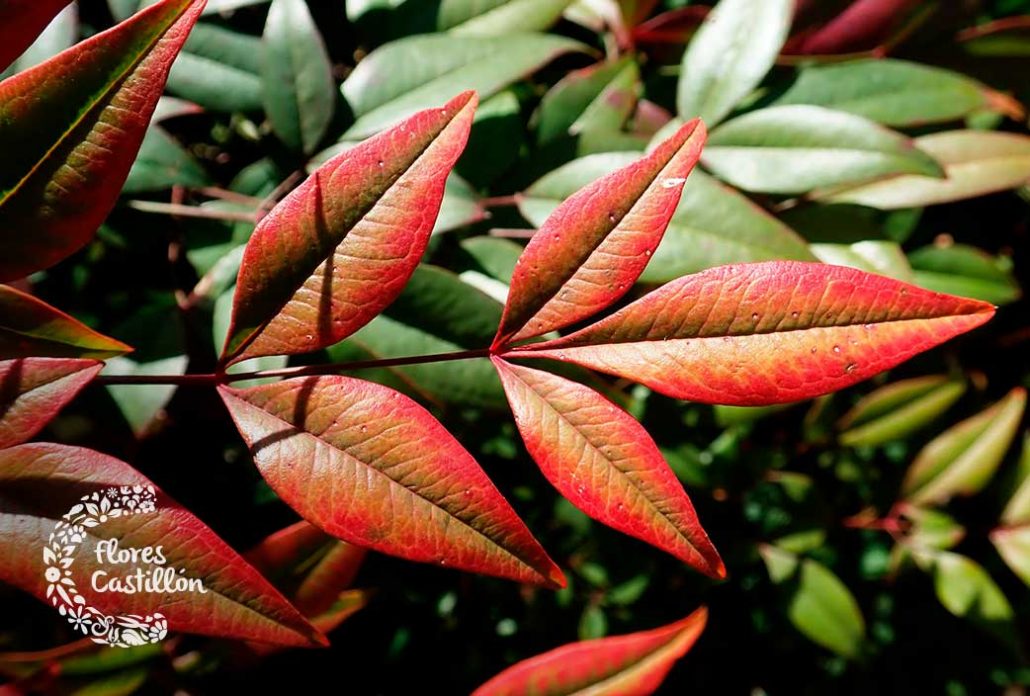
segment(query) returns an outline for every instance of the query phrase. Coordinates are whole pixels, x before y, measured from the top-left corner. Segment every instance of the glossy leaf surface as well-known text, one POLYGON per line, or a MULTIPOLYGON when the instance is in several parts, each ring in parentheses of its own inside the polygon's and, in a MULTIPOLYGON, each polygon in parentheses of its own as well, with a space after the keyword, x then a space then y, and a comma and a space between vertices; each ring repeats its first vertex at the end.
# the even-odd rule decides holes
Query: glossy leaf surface
POLYGON ((571 0, 441 0, 437 14, 437 28, 457 35, 470 36, 496 36, 519 32, 529 32, 545 30, 557 21, 566 7, 571 4, 571 0))
POLYGON ((917 504, 942 503, 957 495, 971 495, 982 489, 993 475, 1016 436, 1026 403, 1026 391, 1017 387, 998 403, 950 428, 926 445, 919 453, 906 474, 902 487, 902 493, 906 500, 917 504))
POLYGON ((637 279, 655 251, 677 206, 684 183, 697 160, 705 137, 704 127, 698 121, 686 125, 646 157, 583 188, 557 208, 535 234, 516 265, 511 282, 511 287, 494 346, 534 337, 590 316, 620 298, 637 279))
MULTIPOLYGON (((325 645, 325 639, 285 599, 206 525, 159 490, 154 512, 108 516, 99 526, 83 528, 71 572, 76 588, 89 604, 107 613, 148 615, 158 611, 166 615, 170 630, 256 640, 295 646, 325 645), (105 571, 101 579, 116 577, 120 566, 98 561, 97 541, 115 538, 122 549, 160 545, 165 566, 184 570, 183 576, 201 580, 206 591, 118 593, 93 591, 92 572, 105 571)), ((0 544, 5 548, 37 548, 47 539, 55 524, 82 496, 98 492, 103 499, 110 488, 154 485, 126 463, 89 449, 35 442, 0 451, 0 544)), ((43 553, 8 554, 0 565, 0 578, 43 599, 47 593, 43 553)))
POLYGON ((232 362, 262 355, 303 353, 336 343, 370 321, 397 297, 423 255, 439 209, 447 176, 465 145, 476 103, 475 95, 466 92, 442 108, 421 112, 400 125, 342 153, 321 167, 259 223, 247 245, 237 282, 232 321, 222 359, 232 362))
POLYGON ((834 202, 853 203, 886 210, 924 206, 961 200, 1017 187, 1030 179, 1030 137, 1021 134, 965 130, 941 132, 916 138, 913 142, 922 151, 933 157, 944 167, 945 179, 922 176, 901 176, 828 193, 823 197, 834 202))
POLYGON ((637 381, 667 396, 709 403, 760 405, 801 400, 840 389, 867 378, 989 320, 994 307, 982 302, 933 293, 889 279, 848 268, 797 262, 768 262, 720 267, 671 282, 604 319, 568 336, 514 350, 510 356, 555 358, 637 381))
POLYGON ((401 557, 550 586, 564 585, 564 578, 472 457, 457 442, 425 409, 398 393, 377 384, 340 376, 288 380, 245 390, 219 389, 264 478, 287 504, 324 531, 354 544, 401 557))
POLYGON ((452 98, 465 90, 475 90, 482 100, 499 92, 506 86, 563 54, 584 49, 583 45, 563 37, 528 33, 507 35, 504 39, 504 51, 497 51, 497 39, 492 37, 433 35, 407 37, 380 47, 359 63, 342 86, 344 96, 358 119, 348 132, 351 137, 364 137, 419 110, 452 98))
POLYGON ((708 15, 689 45, 682 62, 677 97, 678 114, 684 118, 700 117, 708 126, 713 126, 724 118, 762 79, 771 67, 787 36, 794 10, 793 0, 768 0, 758 3, 747 0, 721 0, 708 15))
POLYGON ((293 150, 309 154, 315 151, 332 121, 337 95, 332 73, 332 66, 323 41, 304 0, 274 0, 268 13, 263 38, 264 55, 262 65, 262 78, 265 109, 276 135, 293 150))
POLYGON ((112 207, 131 166, 164 85, 169 68, 204 4, 203 0, 164 0, 130 19, 75 46, 43 64, 0 83, 0 148, 6 160, 0 180, 0 281, 14 279, 56 263, 87 243, 112 207))
POLYGON ((40 430, 98 374, 102 364, 94 360, 41 358, 34 357, 0 361, 0 449, 18 444, 31 438, 40 430))
POLYGON ((880 388, 865 396, 847 412, 837 426, 843 430, 839 438, 841 443, 850 446, 873 446, 900 439, 933 422, 946 411, 965 393, 966 387, 964 381, 952 380, 943 374, 898 381, 880 388))
POLYGON ((751 112, 723 124, 712 132, 703 157, 704 165, 722 179, 744 190, 774 193, 804 193, 817 189, 901 174, 918 174, 927 177, 942 176, 941 169, 931 156, 917 149, 911 140, 861 117, 816 106, 795 105, 771 107, 751 112))
POLYGON ((502 380, 518 428, 529 452, 550 482, 578 508, 594 519, 664 550, 707 575, 718 578, 726 576, 723 563, 700 524, 689 498, 649 435, 636 420, 590 388, 550 373, 493 359, 502 380))
POLYGON ((473 692, 473 696, 570 696, 574 694, 589 694, 597 696, 613 696, 617 694, 650 694, 657 690, 676 661, 689 651, 704 629, 708 611, 702 607, 681 621, 653 630, 566 645, 516 664, 496 676, 473 692))
POLYGON ((102 359, 129 352, 133 349, 119 341, 96 332, 72 317, 29 294, 6 285, 0 285, 0 359, 31 357, 54 357, 102 359))
POLYGON ((0 4, 0 72, 22 54, 70 0, 7 0, 0 4))

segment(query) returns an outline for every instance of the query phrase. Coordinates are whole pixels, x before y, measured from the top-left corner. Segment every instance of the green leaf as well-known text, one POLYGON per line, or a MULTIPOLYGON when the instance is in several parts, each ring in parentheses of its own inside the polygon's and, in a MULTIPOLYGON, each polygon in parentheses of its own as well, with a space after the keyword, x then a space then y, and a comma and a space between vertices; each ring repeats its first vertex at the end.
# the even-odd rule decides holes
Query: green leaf
POLYGON ((858 658, 865 635, 865 623, 858 605, 850 591, 832 571, 812 559, 803 559, 800 563, 797 586, 788 604, 788 618, 797 629, 812 641, 838 654, 851 659, 858 658))
POLYGON ((987 109, 1012 112, 1011 99, 964 75, 939 68, 895 59, 862 59, 853 61, 808 66, 800 70, 794 83, 772 103, 777 105, 798 104, 816 105, 850 113, 893 127, 913 126, 959 120, 975 112, 987 109))
POLYGON ((215 112, 256 111, 263 107, 263 92, 261 77, 263 47, 260 39, 209 24, 199 24, 194 30, 171 70, 167 85, 169 92, 215 112))
POLYGON ((947 550, 958 544, 965 536, 966 531, 953 517, 940 511, 903 504, 901 508, 901 515, 910 525, 906 532, 903 543, 909 548, 947 550))
POLYGON ((919 149, 935 159, 943 166, 946 178, 906 175, 835 191, 826 192, 819 195, 833 202, 855 203, 886 210, 924 206, 967 199, 1018 187, 1030 179, 1030 137, 1022 134, 965 130, 957 130, 923 136, 912 141, 919 149))
POLYGON ((774 193, 805 193, 817 189, 901 174, 918 174, 930 177, 942 175, 942 170, 931 156, 921 151, 907 138, 861 117, 820 107, 795 105, 772 107, 748 113, 718 127, 711 134, 701 162, 723 180, 745 190, 774 193))
MULTIPOLYGON (((118 406, 129 425, 137 436, 143 435, 177 390, 175 385, 156 384, 130 385, 107 385, 106 388, 118 406)), ((185 354, 143 363, 125 357, 111 358, 105 365, 103 374, 109 376, 127 376, 180 375, 185 374, 188 360, 185 354)))
POLYGON ((905 500, 917 504, 943 503, 956 495, 972 495, 984 487, 1000 464, 1017 433, 1026 403, 1026 390, 1016 387, 1003 399, 984 411, 952 427, 937 437, 922 449, 906 474, 902 487, 902 494, 905 500))
POLYGON ((1001 520, 1005 525, 1019 525, 1030 522, 1030 431, 1023 435, 1022 452, 1017 471, 1017 485, 1002 513, 1001 520))
POLYGON ((602 63, 569 73, 544 95, 532 120, 539 144, 545 144, 560 138, 577 135, 588 130, 607 132, 620 130, 631 114, 638 98, 640 89, 639 68, 633 56, 627 56, 618 61, 602 63))
POLYGON ((842 244, 812 244, 809 249, 824 263, 851 267, 868 272, 890 277, 909 283, 913 282, 913 275, 907 259, 899 244, 893 241, 869 240, 848 245, 842 244))
POLYGON ((437 105, 467 90, 476 90, 482 100, 565 53, 586 50, 582 44, 562 37, 539 34, 512 34, 504 37, 504 51, 498 51, 497 38, 439 35, 413 36, 389 43, 375 50, 361 61, 342 86, 342 91, 357 120, 347 133, 348 138, 364 137, 421 109, 437 105))
POLYGON ((787 36, 791 22, 795 3, 791 0, 721 0, 707 17, 693 38, 682 60, 677 95, 678 116, 686 119, 700 116, 710 128, 723 119, 761 81, 773 64, 787 36))
POLYGON ((122 194, 156 191, 170 188, 176 185, 191 187, 201 187, 211 183, 208 175, 194 157, 187 151, 160 126, 152 125, 147 130, 137 156, 122 189, 122 194))
MULTIPOLYGON (((687 179, 682 195, 661 242, 640 278, 641 282, 656 283, 666 282, 686 274, 725 264, 781 259, 815 260, 804 242, 791 230, 745 197, 695 169, 687 179)), ((559 204, 586 184, 639 159, 637 153, 601 153, 576 159, 549 173, 529 187, 518 202, 520 211, 534 226, 540 226, 559 204)))
POLYGON ((916 554, 924 567, 932 568, 935 589, 939 600, 946 609, 955 616, 966 619, 999 633, 1012 622, 1013 614, 1012 606, 984 568, 970 558, 948 551, 937 551, 930 554, 916 554))
POLYGON ((898 381, 877 389, 861 399, 838 423, 838 428, 844 430, 839 437, 841 443, 848 446, 875 446, 901 439, 933 422, 950 408, 966 391, 965 381, 952 380, 944 375, 935 375, 898 381))
POLYGON ((265 108, 275 134, 291 149, 308 154, 313 153, 325 135, 332 120, 337 96, 332 74, 332 66, 322 38, 304 0, 274 0, 268 14, 262 40, 264 49, 261 73, 265 108))
POLYGON ((581 616, 578 631, 578 636, 580 640, 590 640, 604 637, 607 632, 607 619, 603 610, 599 605, 592 604, 587 606, 581 616))
POLYGON ((999 528, 991 532, 990 539, 1001 557, 1013 572, 1026 584, 1030 587, 1030 525, 1022 525, 1020 526, 999 528))
POLYGON ((1021 297, 1021 288, 1011 272, 1011 260, 992 257, 977 247, 959 244, 946 247, 929 246, 913 251, 908 257, 914 271, 914 282, 927 289, 979 299, 999 305, 1012 303, 1021 297))
POLYGON ((437 15, 437 29, 458 35, 473 36, 497 36, 520 32, 544 31, 555 23, 572 0, 440 0, 437 15))

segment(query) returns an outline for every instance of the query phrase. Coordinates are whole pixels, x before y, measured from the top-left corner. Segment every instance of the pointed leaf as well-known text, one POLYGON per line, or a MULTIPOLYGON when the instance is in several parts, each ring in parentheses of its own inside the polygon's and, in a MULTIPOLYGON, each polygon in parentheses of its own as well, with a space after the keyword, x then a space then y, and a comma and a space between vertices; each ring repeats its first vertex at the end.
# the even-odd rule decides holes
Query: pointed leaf
POLYGON ((1030 587, 1030 525, 1022 525, 1020 526, 999 528, 991 532, 990 539, 1001 557, 1013 572, 1026 584, 1030 587))
POLYGON ((1011 259, 993 257, 979 248, 961 244, 955 244, 946 247, 928 246, 913 251, 908 257, 914 272, 915 283, 931 290, 969 297, 997 304, 1008 304, 1020 298, 1022 291, 1010 269, 1011 259))
POLYGON ((593 696, 614 696, 618 694, 633 694, 643 696, 657 690, 676 661, 689 651, 704 629, 708 611, 702 607, 683 620, 660 628, 624 635, 569 644, 521 662, 505 670, 474 691, 472 696, 570 696, 574 694, 589 694, 593 696))
POLYGON ((647 157, 586 186, 558 207, 535 234, 516 265, 507 302, 494 343, 494 347, 537 336, 588 317, 619 299, 637 279, 660 242, 687 177, 696 162, 705 138, 704 125, 696 121, 687 124, 647 157))
POLYGON ((550 373, 519 366, 493 358, 525 445, 549 481, 574 505, 594 519, 662 549, 711 577, 725 578, 725 566, 701 525, 681 484, 644 428, 633 418, 590 388, 550 373))
POLYGON ((900 439, 933 422, 953 405, 966 391, 965 381, 950 380, 946 375, 935 375, 898 381, 880 388, 863 397, 839 422, 838 427, 843 430, 839 438, 841 443, 848 446, 874 446, 900 439))
POLYGON ((948 551, 936 551, 922 556, 921 564, 932 568, 935 588, 938 598, 947 610, 957 617, 964 618, 996 632, 1003 633, 1012 620, 1014 613, 1006 597, 984 568, 970 558, 948 551))
POLYGON ((259 356, 308 352, 337 342, 369 322, 397 297, 423 255, 440 206, 447 175, 465 145, 476 103, 475 95, 466 92, 441 108, 421 112, 398 126, 348 150, 323 165, 259 223, 247 245, 237 282, 231 326, 222 357, 228 363, 259 356))
POLYGON ((442 34, 406 37, 378 48, 361 61, 343 84, 342 92, 358 120, 347 132, 349 137, 364 137, 419 110, 451 98, 465 90, 475 90, 484 101, 521 77, 533 72, 560 55, 586 49, 582 44, 560 36, 527 33, 505 35, 503 51, 497 51, 497 38, 491 37, 455 36, 442 34))
POLYGON ((892 59, 865 59, 853 61, 808 66, 802 69, 787 91, 775 99, 775 105, 802 104, 821 106, 854 114, 893 127, 914 126, 961 119, 977 111, 1001 109, 1018 113, 1019 105, 1009 98, 964 75, 927 65, 892 59))
POLYGON ((565 579, 475 461, 427 411, 409 399, 381 385, 340 376, 288 380, 240 391, 220 386, 220 392, 265 479, 285 502, 322 530, 354 544, 412 560, 428 562, 544 585, 562 586, 565 579))
POLYGON ((1021 456, 1017 473, 1017 486, 1001 514, 1001 521, 1007 525, 1019 525, 1030 522, 1030 431, 1023 436, 1021 456))
POLYGON ((710 127, 719 122, 754 88, 758 85, 771 67, 785 40, 791 24, 795 3, 791 0, 765 0, 757 3, 750 0, 721 0, 709 14, 691 41, 682 61, 677 97, 678 114, 684 118, 700 117, 710 127))
POLYGON ((72 317, 27 293, 6 285, 0 285, 0 359, 28 357, 56 357, 101 359, 133 351, 130 346, 94 331, 72 317))
POLYGON ((0 71, 2 71, 24 52, 70 0, 5 0, 0 6, 0 71))
POLYGON ((20 359, 0 361, 0 449, 16 445, 31 438, 40 430, 99 373, 102 364, 94 360, 39 358, 32 357, 20 359))
POLYGON ((951 427, 933 440, 922 449, 906 474, 901 493, 907 501, 917 504, 942 503, 957 495, 967 496, 976 493, 986 485, 1003 459, 1018 431, 1026 401, 1026 390, 1016 387, 1004 398, 986 410, 951 427))
POLYGON ((265 109, 276 135, 291 149, 308 154, 313 153, 324 136, 332 120, 335 104, 338 97, 332 74, 332 66, 322 38, 304 0, 274 0, 268 13, 263 38, 262 78, 265 109))
POLYGON ((437 29, 465 36, 498 36, 521 32, 542 31, 547 29, 559 19, 562 13, 573 0, 442 0, 437 11, 437 29))
MULTIPOLYGON (((256 640, 296 646, 325 645, 325 639, 280 594, 206 525, 158 489, 153 511, 124 514, 111 513, 97 526, 83 526, 69 575, 88 605, 110 614, 165 614, 170 630, 256 640), (165 562, 152 564, 183 571, 176 576, 201 580, 205 591, 120 593, 95 591, 95 571, 105 572, 98 581, 111 580, 133 571, 107 562, 97 544, 100 540, 115 540, 121 549, 159 547, 165 562)), ((154 485, 124 462, 92 450, 46 443, 31 443, 0 451, 0 545, 3 549, 0 578, 43 599, 47 597, 44 554, 15 552, 44 546, 57 521, 85 496, 95 494, 114 508, 119 505, 121 487, 142 489, 154 485), (108 497, 113 488, 115 499, 108 497)), ((144 573, 152 569, 140 563, 144 573)))
POLYGON ((204 4, 203 0, 164 0, 123 23, 82 42, 39 66, 0 82, 0 149, 6 160, 0 180, 0 281, 14 279, 53 265, 87 243, 113 206, 134 159, 164 85, 169 68, 204 4))
POLYGON ((857 658, 865 635, 865 623, 860 609, 851 592, 832 571, 815 561, 806 558, 801 560, 797 584, 788 606, 788 617, 796 628, 814 642, 836 653, 852 659, 857 658))
POLYGON ((946 178, 933 178, 926 176, 901 176, 818 195, 832 202, 852 203, 887 210, 916 207, 957 201, 1018 187, 1030 180, 1030 138, 1023 134, 964 130, 931 134, 917 138, 913 141, 916 147, 936 159, 943 167, 946 178))
POLYGON ((901 174, 919 174, 927 177, 942 176, 942 170, 930 155, 919 150, 910 139, 861 117, 816 106, 795 105, 770 107, 751 112, 725 123, 712 132, 703 157, 704 165, 723 180, 744 190, 773 193, 805 193, 817 188, 836 186, 901 174))
POLYGON ((930 292, 897 281, 848 268, 800 262, 769 262, 720 267, 671 282, 597 323, 568 336, 516 349, 507 357, 545 357, 563 360, 637 381, 671 397, 703 402, 753 406, 802 400, 848 387, 987 321, 995 311, 989 304, 930 292))

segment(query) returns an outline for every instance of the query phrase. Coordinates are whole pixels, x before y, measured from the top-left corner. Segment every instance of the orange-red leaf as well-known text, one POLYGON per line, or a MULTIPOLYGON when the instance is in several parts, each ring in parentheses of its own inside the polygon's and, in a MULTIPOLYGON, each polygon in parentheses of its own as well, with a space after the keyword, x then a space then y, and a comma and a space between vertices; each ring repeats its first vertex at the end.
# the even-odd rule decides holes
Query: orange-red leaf
POLYGON ((0 71, 4 70, 27 49, 48 24, 70 0, 3 0, 0 4, 0 71))
POLYGON ((28 440, 38 432, 99 373, 103 365, 95 360, 77 359, 26 358, 0 361, 0 450, 28 440))
POLYGON ((95 331, 65 313, 26 293, 6 285, 0 285, 0 359, 27 357, 31 356, 104 359, 132 351, 131 347, 95 331))
POLYGON ((995 312, 989 303, 932 292, 885 277, 843 267, 801 262, 767 262, 718 267, 671 282, 606 318, 571 335, 509 352, 509 357, 546 357, 559 359, 637 381, 671 397, 718 404, 759 405, 796 401, 835 391, 865 379, 986 322, 995 312))
POLYGON ((381 385, 339 375, 288 380, 243 390, 220 387, 220 392, 265 479, 282 499, 306 519, 335 537, 392 555, 536 584, 563 586, 564 577, 471 456, 426 410, 410 399, 381 385))
POLYGON ((465 145, 477 102, 474 92, 464 92, 442 108, 424 111, 328 161, 261 221, 247 245, 238 277, 232 319, 222 358, 229 363, 256 356, 303 353, 336 343, 369 322, 397 297, 421 259, 440 208, 446 178, 465 145))
POLYGON ((495 348, 562 328, 588 317, 613 303, 634 284, 655 251, 677 206, 685 180, 699 157, 706 135, 704 125, 696 119, 687 124, 645 158, 583 187, 555 210, 535 234, 516 264, 505 309, 494 343, 495 348))
POLYGON ((592 518, 664 550, 711 577, 725 578, 725 567, 699 521, 687 494, 644 428, 635 419, 590 388, 550 373, 515 365, 493 358, 524 442, 546 477, 569 501, 592 518))
POLYGON ((57 567, 45 561, 44 552, 57 522, 75 506, 89 508, 83 497, 97 494, 92 520, 100 524, 68 528, 71 553, 62 547, 56 552, 73 561, 65 567, 85 605, 111 615, 164 613, 170 630, 302 646, 325 644, 325 637, 308 623, 263 577, 195 516, 155 487, 154 511, 130 512, 124 497, 136 491, 138 495, 153 484, 124 462, 92 450, 46 443, 27 443, 0 452, 0 578, 43 599, 48 597, 47 569, 57 567), (147 591, 129 592, 108 591, 113 580, 135 575, 137 570, 152 575, 158 568, 175 569, 177 577, 201 580, 205 591, 194 588, 183 592, 147 591), (112 563, 97 543, 114 539, 121 550, 152 548, 148 562, 139 554, 135 563, 112 563), (158 546, 163 563, 157 560, 158 546))
POLYGON ((576 694, 595 696, 645 696, 656 691, 676 661, 689 651, 704 629, 708 612, 703 606, 681 621, 653 630, 569 644, 519 663, 503 671, 474 692, 472 696, 569 696, 576 694))
POLYGON ((0 83, 0 153, 4 153, 0 176, 0 283, 53 265, 86 244, 114 205, 136 155, 165 82, 170 67, 205 4, 205 0, 162 0, 108 31, 101 32, 45 62, 0 83))

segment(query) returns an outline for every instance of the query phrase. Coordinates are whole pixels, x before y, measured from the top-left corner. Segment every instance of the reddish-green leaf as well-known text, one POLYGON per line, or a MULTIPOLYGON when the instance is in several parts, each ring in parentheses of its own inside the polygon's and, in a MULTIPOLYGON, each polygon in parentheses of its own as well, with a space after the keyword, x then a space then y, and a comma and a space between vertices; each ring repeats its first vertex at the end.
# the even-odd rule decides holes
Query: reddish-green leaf
POLYGON ((503 671, 474 692, 472 696, 570 696, 574 694, 597 696, 633 695, 642 696, 656 691, 676 661, 689 651, 704 629, 708 611, 702 607, 683 620, 652 630, 569 644, 521 662, 503 671))
POLYGON ((1026 525, 1011 527, 1003 527, 996 529, 990 533, 990 539, 999 554, 1012 571, 1022 579, 1024 583, 1030 586, 1030 526, 1026 525))
POLYGON ((685 180, 698 158, 706 135, 703 124, 696 120, 684 126, 648 156, 585 187, 556 209, 533 237, 514 269, 509 296, 495 341, 494 347, 537 336, 588 317, 620 298, 637 279, 657 247, 676 208, 685 180))
POLYGON ((220 392, 265 479, 284 501, 312 523, 336 537, 364 547, 405 558, 552 586, 564 585, 563 576, 471 456, 427 411, 410 399, 381 385, 341 376, 289 380, 244 390, 221 387, 220 392))
POLYGON ((906 474, 902 487, 902 493, 907 501, 917 504, 943 503, 956 495, 972 495, 984 487, 997 469, 1016 436, 1026 403, 1026 391, 1018 386, 996 404, 950 428, 938 436, 922 449, 906 474))
POLYGON ((102 359, 133 351, 131 347, 94 331, 67 314, 26 293, 6 285, 0 285, 0 359, 36 356, 102 359))
POLYGON ((99 524, 70 529, 76 547, 69 557, 74 560, 66 569, 84 603, 110 615, 163 613, 171 630, 302 646, 325 644, 324 636, 307 622, 268 582, 197 518, 158 489, 153 512, 112 511, 122 505, 122 493, 141 492, 154 485, 124 462, 91 450, 46 443, 30 443, 0 451, 0 578, 41 598, 47 597, 46 563, 42 551, 57 522, 86 496, 98 495, 95 504, 99 513, 90 518, 99 524), (145 574, 157 568, 175 568, 176 576, 202 581, 204 593, 194 587, 185 592, 137 592, 97 591, 116 578, 135 574, 136 566, 145 574), (149 558, 155 558, 158 545, 164 562, 109 563, 97 542, 115 540, 121 550, 152 548, 149 558), (97 570, 107 574, 95 577, 97 570))
POLYGON ((95 360, 75 359, 25 358, 12 360, 0 361, 0 449, 21 443, 31 438, 40 430, 97 375, 103 365, 95 360))
POLYGON ((965 381, 949 379, 946 375, 934 375, 898 381, 877 389, 860 400, 837 424, 843 431, 840 436, 841 443, 850 446, 873 446, 900 439, 934 421, 960 398, 966 390, 965 381))
POLYGON ((5 69, 27 49, 48 24, 70 0, 4 0, 0 5, 0 71, 5 69))
POLYGON ((701 525, 681 484, 643 427, 631 416, 588 387, 547 372, 519 366, 494 358, 518 427, 529 452, 550 482, 574 505, 594 519, 666 551, 711 577, 725 578, 725 566, 701 525))
POLYGON ((369 322, 397 297, 423 255, 441 204, 446 178, 464 147, 477 101, 474 93, 465 92, 441 108, 424 111, 328 161, 263 219, 248 242, 238 277, 231 324, 222 358, 230 363, 257 356, 308 352, 337 342, 369 322))
POLYGON ((1022 445, 1022 451, 1017 472, 1016 486, 1001 515, 1001 522, 1006 525, 1025 525, 1030 522, 1030 431, 1024 434, 1022 445))
POLYGON ((0 82, 0 150, 5 158, 0 174, 0 281, 10 280, 53 265, 87 243, 114 204, 138 150, 171 65, 203 7, 205 0, 163 0, 111 29, 94 36, 38 66, 0 82))
POLYGON ((742 405, 762 405, 800 400, 835 391, 867 378, 987 321, 994 313, 993 305, 937 293, 850 268, 800 262, 766 262, 718 267, 668 283, 612 315, 569 336, 516 349, 507 356, 555 358, 637 381, 669 396, 703 402, 742 405))

